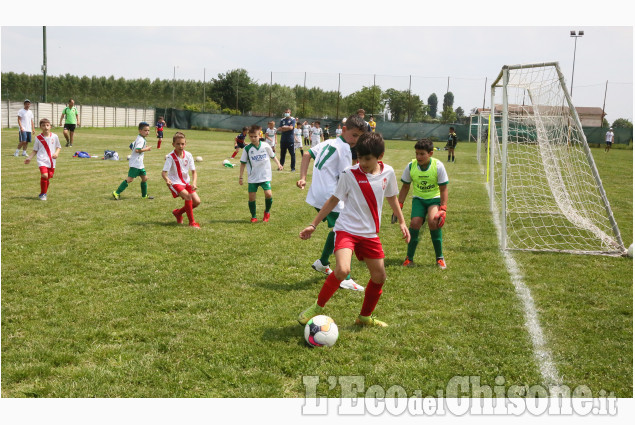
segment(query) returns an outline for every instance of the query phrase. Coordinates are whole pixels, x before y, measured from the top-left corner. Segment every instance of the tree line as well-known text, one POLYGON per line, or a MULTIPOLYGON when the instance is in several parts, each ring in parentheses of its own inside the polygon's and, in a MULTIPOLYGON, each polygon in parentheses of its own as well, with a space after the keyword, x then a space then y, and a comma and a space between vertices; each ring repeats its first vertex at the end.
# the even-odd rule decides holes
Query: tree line
MULTIPOLYGON (((260 116, 275 116, 288 107, 297 115, 304 117, 341 117, 351 115, 361 108, 378 120, 383 120, 385 110, 387 120, 395 122, 416 122, 469 123, 469 118, 462 107, 454 108, 454 96, 451 91, 444 94, 441 109, 436 93, 430 94, 425 102, 420 96, 409 91, 390 88, 383 90, 378 86, 366 86, 344 97, 336 91, 329 91, 316 87, 307 88, 300 85, 291 87, 278 84, 260 84, 250 77, 247 70, 240 68, 221 73, 205 83, 195 80, 129 79, 109 77, 63 75, 47 77, 47 102, 66 103, 71 96, 78 104, 103 105, 122 107, 148 107, 186 109, 191 111, 260 116)), ((2 72, 1 77, 2 99, 21 100, 27 98, 33 101, 43 101, 43 76, 2 72)), ((632 126, 631 121, 619 119, 614 122, 613 127, 632 126)))
MULTIPOLYGON (((300 85, 291 87, 278 84, 260 84, 250 77, 246 69, 235 69, 222 73, 205 83, 193 80, 131 79, 108 77, 63 75, 47 77, 47 102, 66 103, 71 96, 79 104, 105 105, 121 107, 142 107, 173 108, 197 111, 236 114, 247 114, 264 116, 275 115, 289 106, 296 114, 308 117, 343 117, 354 113, 359 109, 365 109, 368 115, 374 115, 379 120, 383 119, 385 110, 390 121, 399 122, 456 122, 466 118, 462 108, 452 109, 454 98, 451 92, 445 94, 442 111, 439 117, 438 99, 434 93, 429 96, 426 103, 418 95, 405 90, 388 89, 383 90, 378 86, 363 87, 359 90, 346 96, 316 87, 307 88, 300 85)), ((36 101, 43 101, 43 76, 3 72, 1 76, 2 98, 16 100, 27 98, 36 101)))

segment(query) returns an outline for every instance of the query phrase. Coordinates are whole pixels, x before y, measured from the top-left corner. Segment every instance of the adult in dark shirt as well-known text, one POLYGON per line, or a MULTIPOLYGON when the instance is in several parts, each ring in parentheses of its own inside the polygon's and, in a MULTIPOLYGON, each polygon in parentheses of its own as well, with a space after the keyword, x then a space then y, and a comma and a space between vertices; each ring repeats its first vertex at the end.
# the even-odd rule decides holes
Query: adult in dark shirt
POLYGON ((295 171, 295 162, 294 135, 294 131, 296 124, 296 120, 292 117, 290 108, 287 108, 277 130, 280 135, 281 133, 280 144, 281 147, 280 162, 283 166, 285 162, 286 153, 288 150, 291 158, 291 171, 295 171))

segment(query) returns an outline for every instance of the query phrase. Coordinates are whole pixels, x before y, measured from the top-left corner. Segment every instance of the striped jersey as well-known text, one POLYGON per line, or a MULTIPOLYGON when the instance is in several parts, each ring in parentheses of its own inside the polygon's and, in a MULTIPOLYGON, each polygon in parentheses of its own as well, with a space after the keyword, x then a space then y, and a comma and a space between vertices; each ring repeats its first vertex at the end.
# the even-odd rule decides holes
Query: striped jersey
POLYGON ((183 151, 179 158, 173 150, 167 157, 162 171, 166 171, 168 179, 174 184, 185 185, 190 183, 190 178, 189 171, 195 171, 195 166, 193 157, 191 152, 183 151))
POLYGON ((337 185, 334 195, 346 204, 334 225, 334 231, 344 231, 359 236, 370 238, 377 237, 380 227, 383 203, 383 199, 388 197, 397 196, 399 192, 395 173, 392 167, 379 161, 380 174, 368 174, 363 172, 358 164, 348 168, 342 173, 337 185))

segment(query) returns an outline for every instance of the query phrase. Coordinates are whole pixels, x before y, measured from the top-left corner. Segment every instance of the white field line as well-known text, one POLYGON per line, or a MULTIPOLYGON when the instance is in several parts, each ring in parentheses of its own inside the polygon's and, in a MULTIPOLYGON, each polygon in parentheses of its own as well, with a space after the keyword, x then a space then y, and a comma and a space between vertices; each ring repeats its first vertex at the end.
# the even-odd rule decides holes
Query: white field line
MULTIPOLYGON (((518 297, 522 303, 525 321, 525 325, 531 338, 535 358, 538 364, 544 384, 549 387, 551 394, 559 393, 562 382, 552 358, 550 351, 547 347, 546 340, 539 322, 538 316, 530 290, 525 284, 520 270, 517 263, 510 252, 506 250, 501 250, 508 271, 518 297)), ((499 215, 498 211, 493 211, 493 219, 497 232, 500 244, 501 227, 499 215)), ((486 183, 487 188, 489 194, 489 188, 486 183)))

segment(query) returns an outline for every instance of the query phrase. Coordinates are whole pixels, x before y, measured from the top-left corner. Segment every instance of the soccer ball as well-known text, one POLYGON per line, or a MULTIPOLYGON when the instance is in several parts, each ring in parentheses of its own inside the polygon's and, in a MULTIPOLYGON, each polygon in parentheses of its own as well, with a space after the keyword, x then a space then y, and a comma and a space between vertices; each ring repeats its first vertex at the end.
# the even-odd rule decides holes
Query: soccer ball
POLYGON ((347 118, 343 118, 342 120, 342 124, 345 124, 347 120, 347 118))
POLYGON ((165 159, 168 159, 169 155, 170 154, 166 154, 165 157, 165 159))
POLYGON ((318 315, 309 320, 305 327, 304 334, 305 339, 308 344, 313 347, 318 347, 325 346, 329 347, 334 345, 338 338, 339 333, 337 325, 334 322, 332 318, 324 315, 318 315))
POLYGON ((628 249, 627 253, 628 257, 633 258, 633 244, 631 244, 628 249))
POLYGON ((195 159, 196 162, 202 162, 203 160, 204 159, 200 156, 197 156, 195 159))
POLYGON ((127 154, 127 156, 128 161, 131 157, 130 153, 128 156, 127 154))

